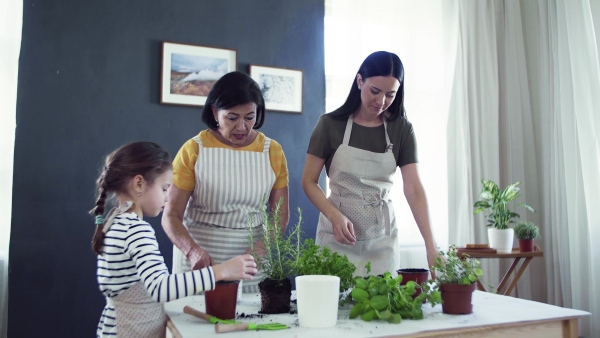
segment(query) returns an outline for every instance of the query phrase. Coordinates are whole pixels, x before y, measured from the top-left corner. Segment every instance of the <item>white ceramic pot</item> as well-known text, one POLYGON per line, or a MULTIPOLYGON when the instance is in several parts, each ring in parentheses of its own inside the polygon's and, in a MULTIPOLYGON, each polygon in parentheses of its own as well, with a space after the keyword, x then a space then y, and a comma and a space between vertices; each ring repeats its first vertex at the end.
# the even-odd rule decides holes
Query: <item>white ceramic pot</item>
POLYGON ((297 306, 299 325, 305 327, 318 328, 331 327, 336 325, 338 313, 339 290, 340 278, 336 276, 316 275, 305 275, 295 277, 296 286, 297 306))
POLYGON ((514 231, 512 228, 504 229, 499 229, 492 227, 488 227, 488 238, 490 247, 496 249, 498 253, 512 253, 514 235, 514 231))

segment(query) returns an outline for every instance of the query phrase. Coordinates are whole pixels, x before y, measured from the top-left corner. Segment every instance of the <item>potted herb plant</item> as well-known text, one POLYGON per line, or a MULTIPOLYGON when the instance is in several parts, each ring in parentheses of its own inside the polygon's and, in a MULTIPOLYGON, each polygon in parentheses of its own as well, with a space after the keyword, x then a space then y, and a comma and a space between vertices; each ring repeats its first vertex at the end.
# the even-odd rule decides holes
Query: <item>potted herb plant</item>
MULTIPOLYGON (((261 215, 263 219, 262 236, 264 247, 259 251, 255 246, 252 230, 250 230, 250 247, 257 264, 257 268, 263 272, 266 277, 258 284, 261 295, 261 313, 270 314, 285 313, 290 311, 292 283, 289 277, 296 274, 297 267, 301 252, 301 227, 302 217, 300 208, 298 208, 298 221, 296 225, 288 228, 286 233, 279 228, 282 198, 269 214, 264 206, 261 215)), ((251 225, 254 219, 250 219, 251 225)))
POLYGON ((364 321, 368 321, 380 319, 395 324, 399 323, 404 319, 423 319, 422 305, 424 301, 428 301, 433 307, 441 302, 440 292, 434 288, 431 288, 427 282, 422 284, 423 292, 413 299, 413 296, 416 292, 418 287, 416 282, 410 281, 402 286, 402 275, 398 275, 393 279, 390 272, 386 272, 382 275, 362 277, 355 277, 355 286, 350 295, 351 299, 355 302, 349 314, 349 318, 352 319, 359 317, 364 321))
MULTIPOLYGON (((512 252, 514 234, 514 230, 508 226, 516 221, 514 220, 521 216, 510 209, 508 205, 520 196, 519 181, 508 186, 502 191, 495 182, 488 180, 482 180, 483 186, 482 190, 479 196, 480 200, 475 202, 474 206, 475 208, 474 214, 477 214, 488 209, 489 213, 487 216, 488 234, 489 243, 491 247, 496 249, 498 253, 508 253, 512 252)), ((517 206, 521 206, 533 212, 534 210, 528 205, 520 202, 517 206)))
POLYGON ((355 283, 353 275, 356 270, 356 266, 344 254, 343 256, 336 252, 331 252, 330 248, 322 246, 316 245, 313 239, 309 238, 304 241, 302 250, 297 265, 297 275, 323 275, 338 276, 340 279, 340 292, 343 292, 353 287, 355 283))
POLYGON ((467 255, 459 256, 455 245, 451 245, 447 252, 441 251, 432 268, 436 275, 436 282, 441 293, 442 307, 442 312, 448 314, 467 314, 472 313, 473 309, 472 302, 472 294, 476 287, 476 283, 482 274, 479 261, 467 255))
POLYGON ((534 252, 534 240, 539 237, 539 227, 532 222, 526 222, 522 221, 517 224, 514 229, 516 236, 519 242, 519 248, 520 252, 534 252))

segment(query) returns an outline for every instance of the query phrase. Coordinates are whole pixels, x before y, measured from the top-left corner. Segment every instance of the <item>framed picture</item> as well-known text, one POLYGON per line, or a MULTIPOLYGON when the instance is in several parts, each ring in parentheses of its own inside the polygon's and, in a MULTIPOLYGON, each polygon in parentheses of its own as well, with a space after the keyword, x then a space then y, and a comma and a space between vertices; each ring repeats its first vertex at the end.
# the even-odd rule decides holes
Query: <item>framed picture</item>
POLYGON ((266 109, 268 110, 297 113, 302 113, 303 107, 303 70, 270 67, 254 65, 250 65, 250 75, 259 85, 265 100, 266 109))
POLYGON ((160 103, 167 104, 175 104, 197 106, 203 106, 212 87, 216 81, 226 73, 237 70, 237 50, 167 42, 163 42, 161 82, 161 94, 160 103))

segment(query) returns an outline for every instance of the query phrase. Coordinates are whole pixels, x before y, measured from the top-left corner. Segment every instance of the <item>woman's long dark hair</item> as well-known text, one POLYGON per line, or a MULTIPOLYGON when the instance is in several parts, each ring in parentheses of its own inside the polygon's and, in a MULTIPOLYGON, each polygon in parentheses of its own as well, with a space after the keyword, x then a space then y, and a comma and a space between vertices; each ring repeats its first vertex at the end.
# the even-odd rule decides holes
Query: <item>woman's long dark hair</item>
MULTIPOLYGON (((371 54, 364 60, 357 73, 362 76, 363 81, 370 77, 379 76, 392 76, 398 80, 400 85, 393 102, 386 110, 389 114, 385 117, 387 121, 392 121, 399 117, 405 117, 406 115, 403 103, 404 95, 404 70, 403 65, 400 59, 396 54, 384 51, 378 51, 371 54)), ((360 90, 357 85, 356 76, 354 76, 350 92, 344 104, 329 114, 334 118, 341 120, 346 120, 352 114, 357 111, 361 104, 360 90)))
POLYGON ((256 122, 253 129, 257 129, 261 128, 264 122, 265 114, 265 104, 263 96, 258 84, 249 75, 236 71, 224 74, 213 86, 209 93, 204 107, 202 113, 202 120, 210 129, 214 130, 218 129, 218 125, 214 117, 212 108, 213 106, 219 110, 226 109, 249 103, 255 103, 257 107, 256 116, 256 122))
MULTIPOLYGON (((89 212, 96 216, 103 216, 105 211, 105 204, 109 194, 114 193, 124 192, 127 181, 137 175, 141 175, 145 180, 152 184, 156 178, 166 171, 172 169, 172 164, 169 154, 161 147, 158 144, 150 142, 134 142, 123 146, 114 151, 106 157, 104 166, 97 180, 97 199, 94 208, 89 212)), ((92 241, 92 250, 99 255, 103 253, 102 251, 104 244, 103 224, 96 224, 96 229, 92 241)))

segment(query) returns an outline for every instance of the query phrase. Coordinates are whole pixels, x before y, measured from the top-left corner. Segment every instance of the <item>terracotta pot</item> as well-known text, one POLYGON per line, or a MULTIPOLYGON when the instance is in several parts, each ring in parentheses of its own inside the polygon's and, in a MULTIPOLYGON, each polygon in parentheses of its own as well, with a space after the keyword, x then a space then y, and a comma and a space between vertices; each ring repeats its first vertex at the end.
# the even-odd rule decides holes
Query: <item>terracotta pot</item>
POLYGON ((239 281, 218 281, 214 290, 205 292, 206 313, 221 319, 235 319, 236 313, 236 306, 238 291, 239 281))
POLYGON ((531 252, 535 251, 534 248, 534 240, 532 239, 519 239, 519 248, 520 252, 531 252))
POLYGON ((476 288, 476 283, 466 285, 452 284, 441 284, 440 287, 442 302, 442 312, 448 314, 471 314, 473 307, 471 302, 473 292, 476 288))
MULTIPOLYGON (((428 281, 429 273, 429 269, 415 268, 409 268, 407 269, 401 269, 397 270, 397 274, 402 275, 401 285, 405 285, 409 281, 415 281, 419 286, 423 283, 428 281)), ((415 298, 422 292, 421 288, 417 288, 415 292, 412 297, 415 298)))

